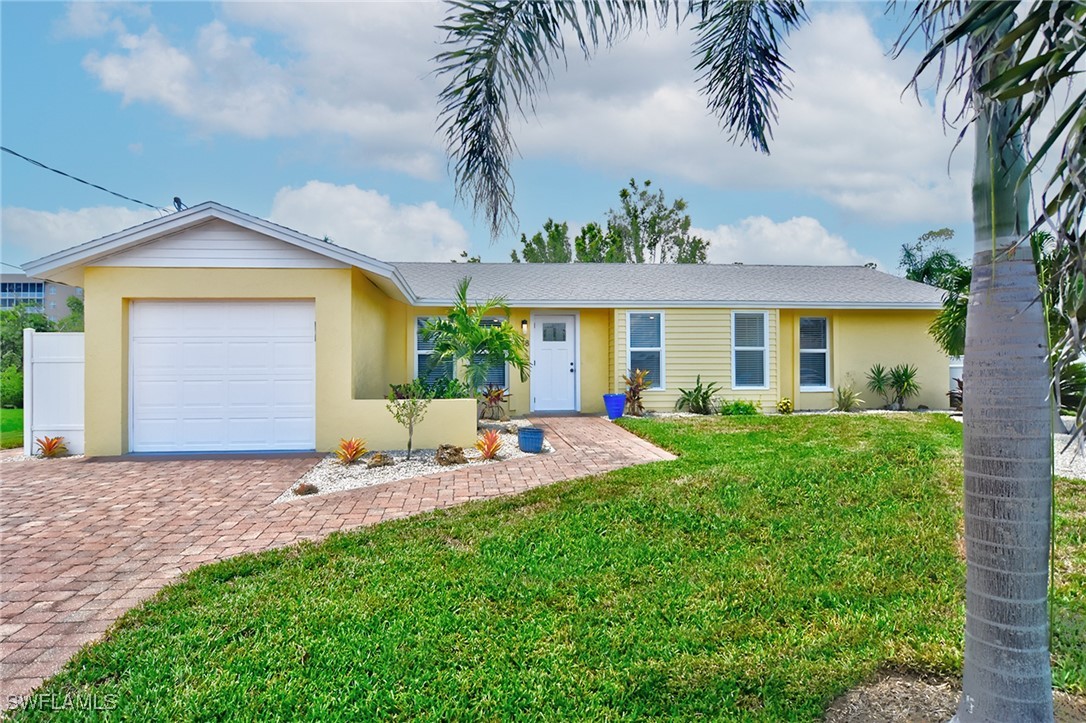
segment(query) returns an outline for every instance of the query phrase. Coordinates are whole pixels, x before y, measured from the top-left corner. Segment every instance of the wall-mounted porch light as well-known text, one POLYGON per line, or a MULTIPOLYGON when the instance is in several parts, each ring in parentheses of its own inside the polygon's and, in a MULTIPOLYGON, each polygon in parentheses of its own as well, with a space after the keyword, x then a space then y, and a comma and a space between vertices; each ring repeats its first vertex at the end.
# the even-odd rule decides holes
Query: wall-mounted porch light
POLYGON ((521 328, 522 334, 527 334, 528 332, 528 322, 526 319, 522 319, 521 322, 521 328))

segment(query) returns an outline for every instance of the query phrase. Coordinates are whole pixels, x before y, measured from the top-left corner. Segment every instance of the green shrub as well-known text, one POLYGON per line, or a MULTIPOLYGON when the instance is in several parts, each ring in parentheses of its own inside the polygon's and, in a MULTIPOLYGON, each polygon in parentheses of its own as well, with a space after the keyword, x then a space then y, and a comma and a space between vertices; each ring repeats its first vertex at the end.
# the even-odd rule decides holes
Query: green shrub
POLYGON ((761 412, 759 407, 754 401, 738 400, 732 400, 730 401, 722 401, 719 408, 720 414, 726 416, 746 416, 759 415, 761 412))
POLYGON ((857 407, 865 404, 865 401, 860 397, 858 392, 853 390, 851 386, 837 386, 835 394, 835 410, 843 412, 853 412, 857 407))
POLYGON ((1086 397, 1086 362, 1076 362, 1063 369, 1060 374, 1060 400, 1063 411, 1074 413, 1082 406, 1084 397, 1086 397))
POLYGON ((3 369, 0 373, 0 406, 7 408, 22 408, 23 404, 23 374, 16 366, 12 365, 3 369))
POLYGON ((719 383, 711 382, 706 385, 702 384, 698 374, 695 386, 690 390, 679 388, 679 397, 675 405, 676 410, 686 410, 696 414, 707 415, 713 413, 713 397, 719 389, 719 383))
POLYGON ((917 366, 906 364, 899 364, 889 369, 884 368, 881 364, 874 364, 867 374, 868 388, 879 395, 885 401, 885 406, 891 409, 903 409, 908 399, 919 394, 921 387, 916 378, 918 373, 917 366))
POLYGON ((784 415, 792 414, 794 411, 794 406, 792 400, 789 398, 782 398, 777 404, 777 412, 784 415))
POLYGON ((391 395, 397 399, 418 398, 424 397, 432 399, 449 399, 472 398, 476 396, 466 384, 457 379, 440 379, 428 382, 421 378, 417 378, 411 382, 404 384, 390 384, 391 395))

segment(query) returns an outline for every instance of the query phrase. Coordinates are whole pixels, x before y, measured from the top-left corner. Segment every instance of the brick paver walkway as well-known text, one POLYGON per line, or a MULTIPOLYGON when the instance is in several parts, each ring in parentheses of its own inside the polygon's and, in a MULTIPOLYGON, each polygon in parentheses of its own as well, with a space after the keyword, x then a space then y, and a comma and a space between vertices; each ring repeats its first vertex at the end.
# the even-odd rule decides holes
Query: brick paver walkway
POLYGON ((275 499, 316 462, 313 456, 249 459, 84 461, 80 460, 5 462, 0 468, 0 708, 9 707, 9 696, 26 695, 45 678, 55 673, 83 645, 99 637, 120 615, 187 570, 207 562, 325 536, 329 533, 477 500, 517 493, 550 483, 673 456, 599 417, 563 417, 535 419, 556 451, 552 454, 469 468, 273 505, 275 499))

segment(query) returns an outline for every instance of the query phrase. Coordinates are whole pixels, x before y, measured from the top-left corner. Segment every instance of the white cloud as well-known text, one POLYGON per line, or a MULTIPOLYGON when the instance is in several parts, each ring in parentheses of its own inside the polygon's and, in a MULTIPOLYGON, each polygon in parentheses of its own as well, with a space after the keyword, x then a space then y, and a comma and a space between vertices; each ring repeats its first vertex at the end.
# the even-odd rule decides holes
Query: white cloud
POLYGON ((53 212, 17 207, 4 208, 0 219, 3 241, 3 255, 5 262, 18 265, 94 239, 114 233, 158 217, 159 213, 149 210, 134 210, 122 207, 101 206, 53 212))
POLYGON ((457 257, 461 250, 470 248, 467 231, 447 210, 431 201, 415 205, 392 203, 388 196, 352 185, 342 186, 319 181, 310 181, 300 188, 283 188, 277 192, 272 205, 270 220, 319 238, 326 236, 339 245, 388 261, 447 261, 457 257))
POLYGON ((435 135, 436 101, 439 83, 430 73, 428 58, 435 53, 441 5, 387 3, 227 3, 222 7, 227 21, 217 20, 200 27, 190 43, 176 43, 153 24, 138 34, 114 27, 115 47, 108 52, 89 52, 83 65, 105 90, 119 93, 125 103, 146 102, 163 106, 204 134, 227 133, 249 138, 292 137, 313 134, 350 140, 350 154, 366 163, 426 179, 437 179, 443 171, 442 148, 435 135), (239 25, 273 32, 282 42, 271 47, 280 57, 262 54, 258 36, 237 32, 239 25))
MULTIPOLYGON (((624 175, 664 175, 722 189, 788 190, 818 196, 851 215, 877 221, 949 224, 969 218, 970 143, 948 160, 954 137, 943 130, 939 108, 904 91, 916 57, 892 59, 859 8, 821 5, 812 9, 812 21, 792 36, 786 57, 794 68, 792 97, 781 100, 771 157, 733 144, 706 110, 704 98, 698 94, 690 28, 640 33, 585 63, 572 50, 568 72, 558 63, 548 92, 539 97, 537 118, 515 122, 520 149, 528 159, 555 159, 624 175)), ((220 19, 201 27, 191 39, 167 38, 152 24, 141 33, 115 32, 116 48, 89 54, 83 63, 105 89, 121 94, 125 101, 157 103, 190 122, 199 133, 233 133, 250 138, 317 136, 333 141, 349 160, 431 180, 441 178, 444 164, 441 138, 436 134, 437 95, 444 81, 431 73, 442 35, 435 27, 447 7, 439 2, 414 3, 225 3, 220 19)))
POLYGON ((589 166, 664 174, 723 189, 794 190, 814 194, 851 213, 876 221, 949 223, 969 217, 970 147, 966 147, 950 158, 955 136, 944 131, 940 109, 903 92, 915 63, 913 58, 892 59, 860 11, 846 8, 813 11, 811 23, 792 36, 787 57, 794 69, 792 98, 779 100, 780 118, 768 157, 731 142, 708 111, 697 89, 689 57, 691 32, 661 33, 620 46, 587 65, 571 62, 569 74, 559 72, 547 97, 539 103, 539 118, 521 124, 518 139, 526 156, 554 154, 589 166), (599 77, 614 79, 612 87, 600 89, 599 77))
POLYGON ((708 260, 712 263, 783 264, 822 265, 860 265, 878 260, 859 253, 842 238, 829 232, 816 219, 805 216, 795 217, 778 223, 765 216, 751 216, 731 225, 721 225, 713 229, 692 229, 692 233, 709 241, 708 260))

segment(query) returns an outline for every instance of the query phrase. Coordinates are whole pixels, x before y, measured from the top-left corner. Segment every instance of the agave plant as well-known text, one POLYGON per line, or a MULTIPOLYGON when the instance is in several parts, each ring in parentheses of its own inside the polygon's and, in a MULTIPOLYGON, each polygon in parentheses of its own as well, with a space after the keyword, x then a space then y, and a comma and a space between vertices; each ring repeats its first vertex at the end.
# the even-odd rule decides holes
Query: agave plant
POLYGON ((835 393, 835 411, 850 412, 854 411, 857 407, 865 404, 865 402, 851 386, 837 386, 835 393))
POLYGON ((700 375, 697 375, 695 385, 691 390, 679 388, 679 396, 674 407, 679 411, 686 410, 696 414, 708 415, 713 413, 713 398, 721 386, 714 381, 704 385, 700 382, 700 375))

